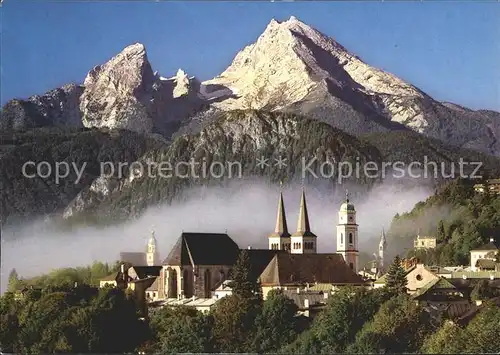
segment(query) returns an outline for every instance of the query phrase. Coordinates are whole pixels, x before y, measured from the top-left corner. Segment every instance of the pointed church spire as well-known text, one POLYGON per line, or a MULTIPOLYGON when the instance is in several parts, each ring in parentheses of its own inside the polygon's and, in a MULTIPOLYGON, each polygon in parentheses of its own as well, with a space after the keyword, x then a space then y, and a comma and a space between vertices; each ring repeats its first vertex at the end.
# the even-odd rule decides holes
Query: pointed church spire
POLYGON ((345 191, 345 199, 348 204, 349 202, 349 194, 347 188, 345 191))
MULTIPOLYGON (((280 191, 280 196, 278 206, 276 225, 275 229, 275 233, 279 234, 281 236, 289 235, 287 226, 285 210, 282 191, 280 191)), ((282 184, 280 181, 280 185, 282 184)))
POLYGON ((305 191, 303 187, 302 192, 300 207, 297 228, 297 232, 310 232, 310 227, 307 208, 305 196, 305 191))
POLYGON ((384 226, 382 229, 382 233, 381 237, 380 242, 379 244, 385 246, 387 243, 385 231, 384 226))

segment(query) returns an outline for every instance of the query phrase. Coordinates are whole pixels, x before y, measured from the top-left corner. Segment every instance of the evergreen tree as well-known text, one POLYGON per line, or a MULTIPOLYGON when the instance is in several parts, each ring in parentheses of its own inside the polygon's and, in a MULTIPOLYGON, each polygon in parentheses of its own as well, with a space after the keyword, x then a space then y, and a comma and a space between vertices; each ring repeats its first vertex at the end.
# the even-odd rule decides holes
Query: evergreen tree
POLYGON ((19 283, 20 280, 19 279, 18 274, 15 268, 10 271, 8 278, 8 291, 13 292, 17 290, 19 283))
POLYGON ((392 264, 390 266, 388 272, 386 276, 386 286, 389 291, 394 294, 407 294, 407 283, 406 272, 402 265, 400 257, 397 255, 394 259, 392 264))
POLYGON ((253 347, 253 341, 255 337, 255 323, 257 316, 261 313, 262 299, 260 296, 260 286, 256 278, 252 273, 250 259, 247 250, 242 250, 234 267, 230 276, 231 280, 229 284, 232 289, 232 295, 225 297, 218 302, 214 308, 212 314, 214 322, 213 333, 216 350, 222 352, 245 352, 252 351, 253 347))
POLYGON ((260 292, 260 286, 257 281, 254 277, 251 272, 251 265, 249 256, 247 250, 242 250, 234 267, 231 276, 231 281, 229 285, 232 289, 232 294, 239 296, 243 298, 252 298, 260 292))
POLYGON ((437 231, 437 236, 436 234, 437 240, 438 242, 442 242, 446 241, 447 238, 446 238, 444 222, 443 220, 440 220, 438 224, 437 231))

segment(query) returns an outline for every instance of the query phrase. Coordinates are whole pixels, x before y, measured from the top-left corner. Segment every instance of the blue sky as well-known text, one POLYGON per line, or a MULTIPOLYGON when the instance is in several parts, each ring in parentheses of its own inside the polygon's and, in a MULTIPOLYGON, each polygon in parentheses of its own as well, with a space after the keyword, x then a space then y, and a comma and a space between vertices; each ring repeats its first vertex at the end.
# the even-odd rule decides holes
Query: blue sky
POLYGON ((179 67, 205 81, 225 70, 239 50, 256 39, 271 19, 285 20, 293 15, 335 39, 370 64, 393 73, 417 86, 438 100, 450 101, 476 109, 483 108, 500 110, 500 3, 475 1, 461 2, 442 1, 412 2, 299 2, 182 2, 97 2, 5 0, 2 9, 1 104, 14 97, 24 97, 41 93, 69 82, 83 82, 86 74, 93 66, 104 62, 129 44, 136 42, 144 43, 154 69, 164 76, 172 76, 179 67))

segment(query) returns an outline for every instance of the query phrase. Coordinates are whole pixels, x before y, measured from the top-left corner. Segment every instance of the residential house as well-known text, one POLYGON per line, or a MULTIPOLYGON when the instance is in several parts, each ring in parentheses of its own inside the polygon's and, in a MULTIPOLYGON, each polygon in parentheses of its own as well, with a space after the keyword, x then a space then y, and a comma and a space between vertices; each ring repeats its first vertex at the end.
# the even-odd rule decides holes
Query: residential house
POLYGON ((416 239, 414 241, 414 248, 417 249, 432 249, 436 248, 437 242, 437 238, 432 236, 423 236, 417 235, 416 239))
POLYGON ((494 239, 491 237, 489 243, 487 243, 471 250, 470 253, 470 259, 471 261, 470 266, 473 271, 478 270, 477 262, 482 259, 492 260, 494 261, 499 250, 498 246, 496 244, 494 239))
POLYGON ((500 194, 500 179, 491 179, 486 181, 486 184, 478 184, 474 185, 474 188, 476 192, 483 193, 488 189, 491 193, 496 194, 500 194))

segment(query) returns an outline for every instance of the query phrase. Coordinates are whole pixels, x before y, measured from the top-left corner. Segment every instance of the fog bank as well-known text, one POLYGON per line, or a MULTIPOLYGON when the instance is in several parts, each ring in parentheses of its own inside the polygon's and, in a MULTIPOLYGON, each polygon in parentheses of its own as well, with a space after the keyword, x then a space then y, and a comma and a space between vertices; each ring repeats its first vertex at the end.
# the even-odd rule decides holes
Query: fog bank
MULTIPOLYGON (((1 265, 1 290, 5 289, 9 272, 14 267, 21 277, 30 277, 45 273, 55 268, 90 265, 94 261, 112 262, 118 259, 120 251, 144 251, 152 229, 156 232, 161 259, 165 258, 181 232, 226 232, 242 247, 267 248, 267 235, 274 231, 279 192, 280 188, 255 180, 233 181, 227 188, 204 187, 190 190, 185 201, 170 205, 150 208, 138 219, 125 223, 104 228, 82 227, 62 232, 43 221, 37 221, 19 228, 7 228, 2 232, 1 265)), ((361 252, 373 253, 383 227, 387 230, 394 215, 411 210, 417 202, 425 200, 432 192, 431 186, 400 181, 386 181, 360 197, 354 193, 350 200, 356 206, 359 229, 359 247, 361 252)), ((338 211, 344 197, 344 186, 333 187, 308 185, 305 189, 311 228, 318 237, 318 253, 334 252, 336 247, 336 226, 338 222, 338 211)), ((298 185, 282 186, 289 232, 293 233, 296 229, 302 187, 298 185)), ((357 187, 351 187, 349 191, 355 191, 357 187)))

